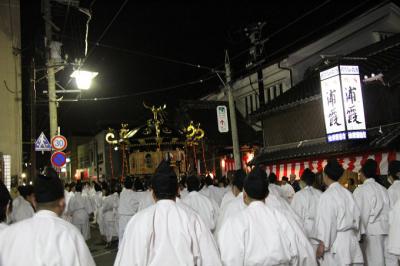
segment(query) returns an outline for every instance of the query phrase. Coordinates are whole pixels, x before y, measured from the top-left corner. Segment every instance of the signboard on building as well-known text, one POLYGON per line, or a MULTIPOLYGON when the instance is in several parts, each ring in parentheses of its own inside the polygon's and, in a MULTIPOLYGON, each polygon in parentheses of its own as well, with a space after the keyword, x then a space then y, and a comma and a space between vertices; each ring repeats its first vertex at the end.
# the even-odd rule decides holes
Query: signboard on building
POLYGON ((227 111, 227 107, 223 105, 219 105, 221 106, 217 106, 217 117, 218 129, 220 133, 224 133, 229 132, 229 125, 227 111))
POLYGON ((346 66, 337 66, 321 72, 320 74, 321 88, 321 96, 322 96, 325 125, 328 142, 340 141, 347 139, 359 139, 366 138, 366 127, 361 86, 358 66, 346 66))

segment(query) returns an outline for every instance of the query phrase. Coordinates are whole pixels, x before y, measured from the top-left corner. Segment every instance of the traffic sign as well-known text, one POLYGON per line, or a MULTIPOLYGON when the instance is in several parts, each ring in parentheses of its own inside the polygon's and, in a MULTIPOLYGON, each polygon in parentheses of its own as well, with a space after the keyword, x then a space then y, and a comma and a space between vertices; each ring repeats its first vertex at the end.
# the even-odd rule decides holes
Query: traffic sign
POLYGON ((54 136, 51 140, 51 145, 53 149, 57 151, 61 151, 65 150, 68 144, 67 140, 64 136, 60 135, 56 135, 58 136, 54 136))
POLYGON ((51 157, 51 162, 53 166, 61 168, 62 167, 66 164, 66 154, 64 152, 58 151, 56 152, 54 152, 51 157))
POLYGON ((51 151, 52 146, 51 145, 50 143, 43 132, 42 131, 40 135, 35 142, 35 151, 51 151))
POLYGON ((218 129, 220 133, 225 133, 229 131, 229 125, 227 113, 227 107, 223 105, 219 105, 221 106, 217 106, 217 117, 218 129))

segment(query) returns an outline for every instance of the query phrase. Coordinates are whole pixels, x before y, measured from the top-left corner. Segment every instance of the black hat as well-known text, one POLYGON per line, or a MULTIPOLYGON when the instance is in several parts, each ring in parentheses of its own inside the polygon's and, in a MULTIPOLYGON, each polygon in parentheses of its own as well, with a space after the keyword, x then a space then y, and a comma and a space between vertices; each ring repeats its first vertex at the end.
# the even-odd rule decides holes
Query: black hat
POLYGON ((161 199, 162 198, 171 198, 176 196, 178 188, 178 182, 177 177, 175 172, 167 161, 163 160, 157 168, 156 172, 152 178, 152 188, 157 198, 161 199))
POLYGON ((362 173, 368 178, 371 178, 376 177, 377 171, 377 163, 376 161, 372 159, 368 159, 364 164, 361 169, 362 173))
POLYGON ((200 181, 198 177, 194 175, 190 175, 186 180, 187 187, 189 192, 194 191, 199 191, 200 187, 200 181))
POLYGON ((271 172, 268 177, 269 183, 273 184, 277 183, 278 179, 275 173, 273 172, 271 172))
POLYGON ((244 180, 246 177, 246 176, 245 172, 241 169, 235 171, 232 183, 233 186, 235 186, 241 191, 243 190, 243 186, 244 180))
POLYGON ((389 175, 394 176, 392 177, 396 177, 396 176, 400 171, 400 161, 396 160, 394 160, 389 163, 389 175))
POLYGON ((133 187, 133 180, 131 176, 126 176, 124 182, 124 186, 125 188, 130 189, 133 187))
POLYGON ((244 189, 248 196, 254 199, 261 200, 265 199, 269 193, 268 188, 267 173, 257 166, 253 168, 253 169, 249 174, 244 181, 244 189))
POLYGON ((303 172, 301 176, 301 180, 302 180, 309 186, 313 185, 315 181, 315 174, 308 168, 306 168, 303 172))
POLYGON ((336 159, 330 159, 324 169, 325 174, 331 179, 335 181, 338 181, 342 175, 343 175, 344 171, 343 167, 340 165, 336 159))
POLYGON ((36 179, 34 183, 34 192, 36 197, 36 201, 39 203, 45 203, 55 201, 64 197, 64 189, 61 180, 57 177, 53 175, 46 176, 40 175, 36 178, 36 179))

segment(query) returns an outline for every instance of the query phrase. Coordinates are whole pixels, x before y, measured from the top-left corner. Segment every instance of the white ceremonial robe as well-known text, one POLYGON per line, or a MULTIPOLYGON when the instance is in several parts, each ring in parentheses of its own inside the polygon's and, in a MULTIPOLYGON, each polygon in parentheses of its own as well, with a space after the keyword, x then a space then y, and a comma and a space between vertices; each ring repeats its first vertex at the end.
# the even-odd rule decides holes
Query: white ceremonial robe
POLYGON ((363 255, 359 243, 360 231, 360 211, 354 200, 353 196, 348 190, 341 186, 338 182, 333 182, 321 196, 317 208, 317 212, 315 222, 316 234, 316 238, 324 243, 325 249, 324 257, 320 265, 338 266, 357 264, 364 264, 363 255))
POLYGON ((120 241, 121 241, 124 233, 125 228, 127 224, 133 215, 135 215, 138 210, 139 204, 139 202, 136 196, 134 191, 131 189, 124 189, 121 193, 120 195, 118 208, 119 224, 119 231, 118 236, 120 241))
POLYGON ((223 209, 227 203, 236 198, 235 197, 235 196, 232 191, 232 187, 231 188, 230 186, 226 188, 230 188, 228 190, 226 189, 225 188, 226 192, 223 197, 220 205, 220 209, 223 209))
POLYGON ((31 204, 21 196, 19 195, 13 200, 12 204, 11 221, 14 223, 18 222, 31 217, 34 215, 34 210, 31 204))
POLYGON ((392 185, 388 188, 388 192, 391 206, 394 207, 397 202, 400 198, 400 180, 395 180, 392 185))
POLYGON ((92 211, 92 207, 90 202, 88 198, 86 196, 82 196, 81 192, 75 192, 75 195, 70 199, 68 207, 68 212, 72 217, 72 224, 75 225, 82 234, 85 240, 91 239, 90 238, 90 232, 89 215, 92 211))
POLYGON ((111 242, 112 238, 114 237, 118 237, 118 231, 119 233, 118 224, 118 208, 119 200, 118 193, 114 193, 104 198, 102 207, 103 217, 104 227, 104 231, 106 238, 107 242, 111 242))
POLYGON ((214 240, 209 230, 198 215, 183 204, 178 204, 171 200, 159 200, 157 203, 136 214, 129 222, 126 228, 125 235, 123 239, 114 264, 116 266, 134 265, 147 266, 157 266, 161 265, 166 266, 217 266, 221 265, 218 249, 214 240))
POLYGON ((223 188, 215 186, 209 186, 208 189, 209 189, 211 198, 216 202, 219 207, 221 203, 224 196, 226 192, 225 188, 223 188))
POLYGON ((226 220, 247 207, 243 200, 243 192, 240 192, 237 197, 228 203, 226 205, 223 209, 220 210, 217 222, 216 228, 214 232, 214 236, 216 237, 218 236, 218 232, 226 220))
POLYGON ((62 215, 62 218, 67 221, 70 222, 72 222, 72 218, 70 214, 68 213, 68 209, 70 198, 71 200, 72 196, 74 195, 69 192, 65 190, 64 191, 65 207, 64 211, 62 215))
POLYGON ((190 207, 201 217, 203 221, 206 225, 211 231, 215 229, 216 224, 218 216, 218 207, 215 202, 214 202, 208 198, 196 191, 192 191, 183 199, 180 201, 182 202, 190 207))
POLYGON ((153 193, 149 190, 145 191, 139 191, 135 192, 135 194, 139 202, 138 212, 139 211, 140 211, 154 204, 155 204, 152 194, 153 193))
POLYGON ((279 185, 273 184, 270 183, 268 187, 269 193, 269 194, 273 194, 273 195, 282 197, 282 198, 286 199, 286 198, 285 194, 283 190, 279 185))
POLYGON ((287 199, 282 198, 282 197, 271 194, 266 198, 266 205, 276 210, 280 211, 283 215, 291 217, 304 232, 304 224, 301 218, 293 209, 286 200, 287 199))
POLYGON ((399 263, 400 263, 400 201, 398 201, 392 209, 389 216, 390 216, 390 221, 389 219, 390 225, 389 230, 388 241, 387 250, 389 254, 396 257, 399 263))
POLYGON ((189 193, 187 189, 187 188, 182 189, 184 190, 180 190, 180 199, 182 199, 186 197, 189 193))
POLYGON ((0 223, 0 231, 8 227, 9 226, 5 223, 4 222, 0 223))
POLYGON ((225 222, 218 234, 218 242, 221 253, 221 258, 223 265, 236 266, 250 266, 257 265, 261 266, 276 265, 300 265, 309 266, 316 265, 316 262, 313 250, 305 235, 301 235, 301 229, 297 233, 295 228, 290 225, 292 221, 287 220, 281 213, 268 207, 264 202, 259 201, 251 202, 248 207, 235 215, 225 222))
POLYGON ((322 193, 320 190, 316 189, 311 186, 307 186, 295 194, 291 203, 291 207, 297 214, 301 219, 303 226, 304 224, 304 229, 307 236, 310 240, 316 250, 319 241, 316 241, 315 220, 317 209, 318 202, 322 193))
POLYGON ((40 210, 33 217, 10 226, 5 229, 0 231, 0 265, 9 266, 23 265, 36 266, 54 265, 61 266, 94 266, 95 264, 88 248, 81 234, 72 224, 60 218, 53 212, 45 210, 40 210))
POLYGON ((364 184, 356 188, 353 195, 361 214, 361 222, 365 232, 363 232, 363 241, 361 246, 363 250, 365 265, 373 266, 376 265, 391 265, 392 258, 384 253, 387 249, 387 237, 389 230, 389 220, 390 202, 388 193, 386 189, 372 178, 368 178, 364 183, 364 184))
POLYGON ((292 200, 294 195, 295 195, 295 192, 292 186, 288 183, 285 183, 287 184, 281 186, 281 188, 282 190, 286 200, 287 200, 290 204, 292 200))

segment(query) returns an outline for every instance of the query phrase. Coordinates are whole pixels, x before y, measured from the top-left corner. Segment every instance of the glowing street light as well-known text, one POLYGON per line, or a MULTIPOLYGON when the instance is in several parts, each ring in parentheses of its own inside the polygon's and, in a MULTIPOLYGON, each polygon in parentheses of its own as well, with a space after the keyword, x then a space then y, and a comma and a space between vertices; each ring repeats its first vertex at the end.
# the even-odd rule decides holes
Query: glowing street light
POLYGON ((95 78, 98 74, 98 72, 93 72, 81 70, 75 70, 71 75, 72 78, 75 78, 76 82, 78 88, 82 90, 87 90, 90 88, 93 78, 95 78))

